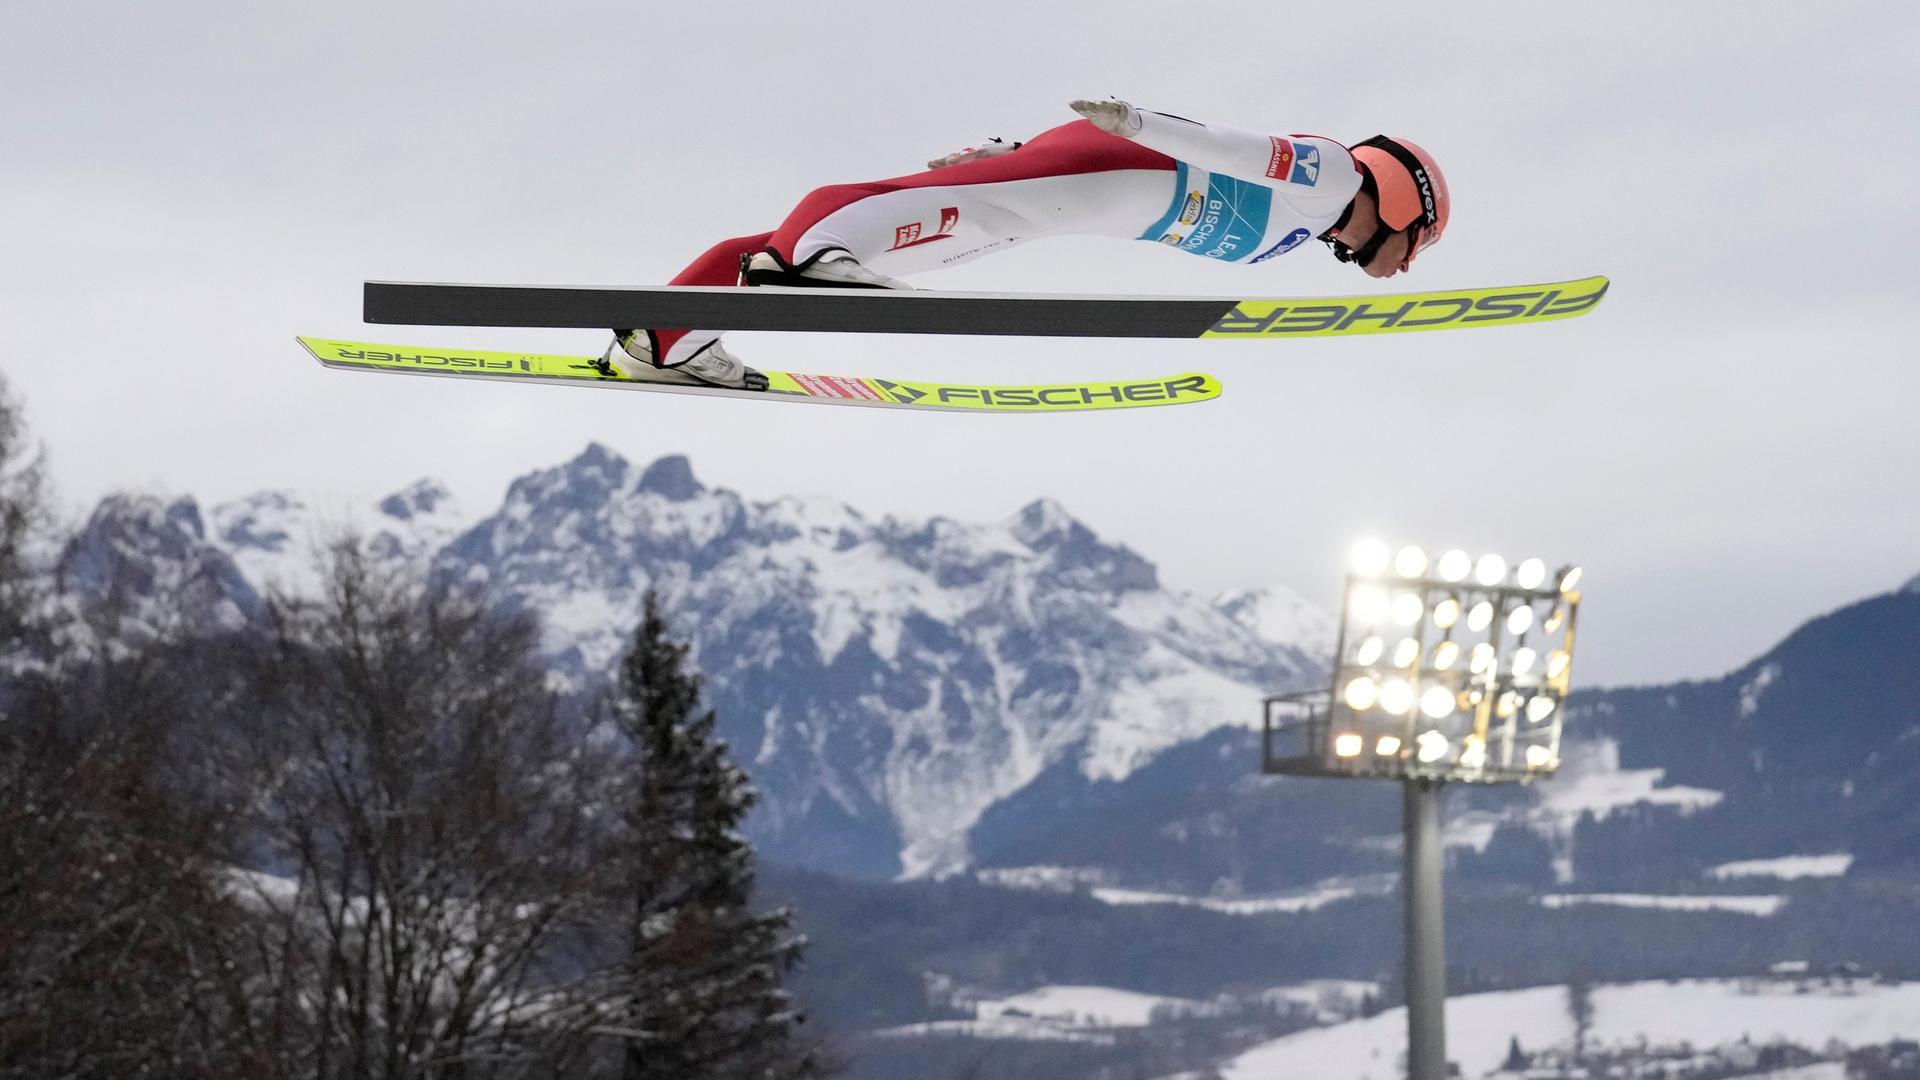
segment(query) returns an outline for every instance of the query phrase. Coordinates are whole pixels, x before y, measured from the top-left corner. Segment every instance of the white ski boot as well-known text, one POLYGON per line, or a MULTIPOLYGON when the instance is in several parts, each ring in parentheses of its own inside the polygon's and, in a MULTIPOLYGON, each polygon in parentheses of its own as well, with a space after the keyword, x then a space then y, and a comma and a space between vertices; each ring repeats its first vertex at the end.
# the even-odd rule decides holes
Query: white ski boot
POLYGON ((638 381, 700 384, 726 388, 761 391, 768 389, 769 382, 764 374, 748 366, 728 352, 717 339, 685 361, 666 367, 655 365, 652 338, 645 330, 618 331, 596 366, 603 374, 638 381))
POLYGON ((797 268, 788 265, 771 251, 758 252, 742 261, 741 283, 748 286, 771 285, 794 287, 827 287, 911 290, 912 286, 900 280, 864 267, 848 252, 838 249, 829 251, 797 268))

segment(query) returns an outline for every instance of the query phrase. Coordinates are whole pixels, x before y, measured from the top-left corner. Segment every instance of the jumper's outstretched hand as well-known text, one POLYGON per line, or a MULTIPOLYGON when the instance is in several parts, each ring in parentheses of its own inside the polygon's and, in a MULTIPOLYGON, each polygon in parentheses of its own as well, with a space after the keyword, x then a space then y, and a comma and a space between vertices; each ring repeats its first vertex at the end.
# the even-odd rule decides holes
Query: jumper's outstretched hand
POLYGON ((1131 139, 1140 133, 1143 123, 1137 111, 1126 102, 1113 99, 1098 101, 1080 99, 1070 102, 1069 106, 1100 129, 1108 133, 1131 139))
POLYGON ((927 164, 928 169, 938 169, 965 162, 996 157, 1018 148, 1023 144, 1019 141, 1008 143, 997 136, 978 146, 970 147, 930 160, 927 164))

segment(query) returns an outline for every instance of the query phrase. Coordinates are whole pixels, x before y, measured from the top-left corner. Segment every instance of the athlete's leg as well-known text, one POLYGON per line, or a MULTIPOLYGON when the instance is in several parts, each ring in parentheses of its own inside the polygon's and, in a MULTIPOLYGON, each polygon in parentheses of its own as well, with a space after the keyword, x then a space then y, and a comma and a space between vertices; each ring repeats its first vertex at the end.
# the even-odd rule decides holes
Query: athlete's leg
POLYGON ((691 263, 670 281, 669 285, 708 286, 729 286, 737 284, 740 256, 761 250, 771 237, 771 232, 721 241, 691 263))
MULTIPOLYGON (((739 260, 765 248, 773 233, 757 233, 752 236, 736 236, 730 240, 720 240, 666 284, 739 284, 739 260)), ((655 367, 673 367, 686 361, 720 339, 720 331, 641 331, 645 336, 655 367)), ((628 355, 635 351, 628 347, 628 355)))
MULTIPOLYGON (((889 274, 905 274, 957 264, 1038 236, 1080 232, 1124 234, 1159 215, 1170 196, 1167 177, 1176 166, 1171 158, 1078 121, 1049 130, 1011 153, 882 181, 822 187, 805 196, 775 232, 726 240, 712 247, 672 280, 672 285, 735 285, 742 254, 771 253, 779 267, 804 269, 829 254, 842 251, 863 263, 879 261, 889 274)), ((619 335, 609 360, 620 362, 617 349, 636 360, 694 371, 719 351, 719 330, 641 330, 619 335)))

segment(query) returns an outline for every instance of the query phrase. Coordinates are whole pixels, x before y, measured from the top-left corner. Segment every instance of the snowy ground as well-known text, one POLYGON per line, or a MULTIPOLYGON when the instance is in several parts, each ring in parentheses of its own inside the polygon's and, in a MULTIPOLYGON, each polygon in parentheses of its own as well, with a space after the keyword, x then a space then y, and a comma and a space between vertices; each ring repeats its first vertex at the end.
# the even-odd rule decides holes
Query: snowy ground
MULTIPOLYGON (((1112 1043, 1114 1029, 1144 1027, 1154 1022, 1156 1014, 1213 1015, 1235 1003, 1230 999, 1207 1001, 1144 993, 1099 986, 1047 986, 1005 997, 961 999, 955 1003, 972 1008, 976 1018, 905 1025, 871 1032, 882 1037, 964 1035, 977 1038, 1112 1043)), ((1317 1011, 1323 1023, 1337 1023, 1358 1013, 1363 997, 1380 992, 1376 983, 1348 980, 1314 980, 1271 988, 1257 995, 1258 999, 1276 1005, 1284 1003, 1317 1011)))
POLYGON ((1098 986, 1050 986, 1005 998, 979 1001, 976 1006, 979 1020, 992 1020, 1011 1015, 1023 1015, 1071 1026, 1100 1027, 1136 1027, 1150 1024, 1154 1010, 1158 1008, 1189 1012, 1203 1011, 1208 1003, 1180 998, 1146 994, 1098 986))
POLYGON ((1542 906, 1554 909, 1593 904, 1690 912, 1731 912, 1761 917, 1773 916, 1786 902, 1787 897, 1775 895, 1733 895, 1727 896, 1620 894, 1554 894, 1541 896, 1538 901, 1542 906))
POLYGON ((905 1025, 872 1032, 881 1037, 964 1035, 976 1038, 1111 1043, 1111 1028, 1142 1027, 1151 1023, 1155 1009, 1163 1008, 1191 1012, 1209 1008, 1205 1002, 1098 986, 1048 986, 1002 998, 981 998, 956 1002, 973 1008, 976 1018, 905 1025))
POLYGON ((1214 897, 1121 888, 1104 884, 1108 876, 1102 871, 1090 868, 1031 866, 1027 867, 989 869, 976 872, 976 881, 1000 887, 1065 892, 1085 887, 1092 898, 1112 906, 1158 904, 1194 907, 1226 914, 1245 915, 1306 912, 1352 897, 1390 894, 1397 885, 1394 874, 1328 879, 1305 889, 1277 895, 1253 897, 1214 897))
POLYGON ((1381 877, 1331 880, 1305 891, 1277 896, 1236 898, 1202 897, 1097 886, 1089 891, 1093 898, 1110 905, 1165 904, 1196 907, 1225 914, 1248 915, 1275 913, 1296 913, 1314 910, 1332 903, 1362 895, 1383 895, 1393 891, 1394 881, 1390 874, 1381 877))
POLYGON ((1714 867, 1707 871, 1708 876, 1721 880, 1734 878, 1763 877, 1784 880, 1838 877, 1846 875, 1854 857, 1846 852, 1837 854, 1788 856, 1779 858, 1731 862, 1714 867))
POLYGON ((1613 739, 1602 739, 1570 746, 1558 774, 1536 786, 1541 814, 1569 830, 1585 813, 1604 821, 1614 809, 1637 805, 1671 806, 1684 812, 1708 808, 1723 800, 1722 792, 1678 785, 1664 787, 1665 769, 1621 769, 1618 745, 1613 739))
MULTIPOLYGON (((1920 982, 1887 986, 1862 984, 1852 993, 1814 988, 1802 994, 1794 984, 1763 984, 1756 988, 1725 980, 1687 980, 1673 983, 1649 982, 1595 988, 1593 1041, 1606 1046, 1639 1041, 1717 1046, 1747 1039, 1759 1044, 1783 1038, 1816 1049, 1835 1039, 1850 1046, 1880 1043, 1920 1031, 1920 982)), ((1374 1017, 1292 1035, 1253 1049, 1223 1067, 1227 1080, 1267 1080, 1274 1077, 1312 1077, 1316 1080, 1399 1080, 1406 1037, 1405 1010, 1393 1008, 1374 1017)), ((1570 1043, 1573 1033, 1564 986, 1457 997, 1448 1001, 1448 1053, 1468 1080, 1482 1077, 1499 1067, 1514 1036, 1529 1050, 1570 1043)), ((1830 1080, 1833 1070, 1780 1073, 1798 1080, 1830 1080)))
POLYGON ((988 1020, 954 1020, 926 1022, 876 1030, 869 1033, 874 1038, 893 1038, 937 1036, 962 1036, 970 1038, 1082 1043, 1098 1045, 1112 1045, 1116 1040, 1111 1032, 1092 1030, 1035 1018, 1015 1016, 1003 1016, 988 1020))
POLYGON ((1837 1062, 1830 1062, 1770 1073, 1753 1080, 1847 1080, 1845 1064, 1837 1062))

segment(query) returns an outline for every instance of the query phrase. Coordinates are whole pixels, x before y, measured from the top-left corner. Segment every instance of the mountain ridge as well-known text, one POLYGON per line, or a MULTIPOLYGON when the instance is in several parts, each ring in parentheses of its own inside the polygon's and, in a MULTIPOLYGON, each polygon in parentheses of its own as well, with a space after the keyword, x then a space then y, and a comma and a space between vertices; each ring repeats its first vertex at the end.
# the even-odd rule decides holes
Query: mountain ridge
MULTIPOLYGON (((1394 835, 1391 792, 1370 786, 1280 789, 1258 774, 1256 722, 1261 695, 1321 682, 1332 616, 1283 589, 1203 598, 1165 586, 1158 567, 1042 496, 994 522, 874 517, 835 499, 791 494, 756 500, 702 483, 683 454, 638 465, 596 442, 570 459, 517 477, 491 513, 466 516, 439 483, 421 480, 349 515, 379 554, 543 619, 542 649, 557 683, 582 700, 596 691, 624 647, 646 588, 659 588, 702 670, 726 735, 764 793, 749 833, 773 860, 872 880, 1058 864, 1101 851, 1086 872, 1115 885, 1229 897, 1391 872, 1394 835)), ((1861 868, 1903 865, 1917 823, 1900 794, 1901 770, 1920 771, 1920 737, 1899 704, 1912 690, 1899 643, 1920 636, 1920 592, 1910 585, 1812 619, 1766 653, 1718 679, 1576 692, 1563 776, 1534 788, 1462 793, 1449 813, 1455 860, 1469 875, 1575 886, 1684 885, 1721 862, 1829 856, 1858 847, 1861 868), (1854 708, 1857 686, 1900 687, 1854 708)), ((69 578, 97 588, 122 566, 141 587, 192 585, 211 626, 243 622, 271 591, 312 587, 310 549, 332 535, 332 518, 295 493, 266 491, 202 511, 193 499, 120 495, 103 501, 68 550, 69 578)))
POLYGON ((254 611, 268 592, 309 593, 317 581, 311 555, 347 526, 360 529, 374 553, 483 594, 505 609, 537 612, 544 626, 541 649, 557 683, 582 700, 597 690, 624 649, 646 588, 658 588, 702 671, 727 736, 763 791, 750 831, 768 854, 800 866, 878 878, 951 874, 970 865, 969 832, 981 813, 1055 766, 1103 780, 1120 780, 1165 751, 1222 726, 1247 725, 1262 693, 1321 679, 1316 641, 1288 640, 1246 612, 1264 605, 1312 620, 1311 607, 1291 593, 1240 594, 1227 606, 1163 586, 1157 566, 1122 544, 1106 540, 1054 498, 1034 498, 997 522, 872 517, 830 498, 786 495, 760 501, 701 483, 685 455, 667 454, 641 467, 596 442, 566 461, 516 477, 491 513, 465 516, 442 484, 425 479, 341 516, 289 491, 267 491, 219 504, 202 516, 195 501, 102 503, 90 551, 120 523, 144 538, 156 566, 192 549, 230 578, 237 611, 254 611))

